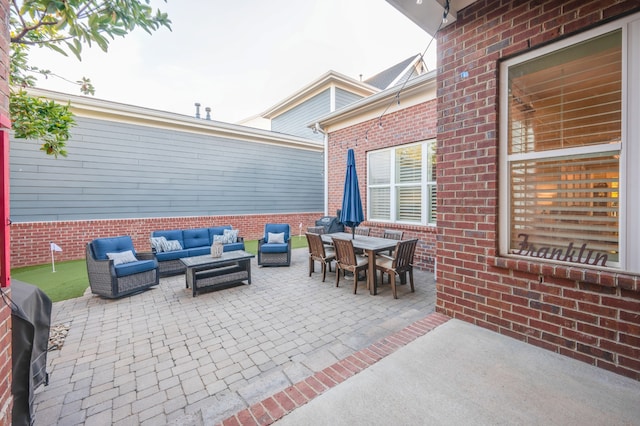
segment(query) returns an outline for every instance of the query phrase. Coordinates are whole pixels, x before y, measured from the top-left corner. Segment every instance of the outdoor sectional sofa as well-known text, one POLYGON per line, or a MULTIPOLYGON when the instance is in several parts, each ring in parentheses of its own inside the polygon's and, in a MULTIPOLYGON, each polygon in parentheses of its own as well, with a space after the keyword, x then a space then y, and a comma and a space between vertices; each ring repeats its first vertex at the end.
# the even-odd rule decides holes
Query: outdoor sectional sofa
POLYGON ((165 230, 153 231, 151 235, 151 240, 152 250, 155 254, 159 267, 161 277, 169 276, 184 273, 186 269, 185 265, 180 261, 181 258, 209 254, 211 253, 211 246, 215 239, 224 239, 226 229, 227 235, 235 234, 234 242, 223 242, 223 251, 244 250, 245 246, 244 241, 242 237, 237 236, 237 232, 234 233, 231 225, 206 228, 202 228, 179 230, 165 230), (158 246, 158 240, 154 240, 163 237, 167 242, 179 242, 179 247, 174 243, 169 244, 175 247, 168 251, 158 246))

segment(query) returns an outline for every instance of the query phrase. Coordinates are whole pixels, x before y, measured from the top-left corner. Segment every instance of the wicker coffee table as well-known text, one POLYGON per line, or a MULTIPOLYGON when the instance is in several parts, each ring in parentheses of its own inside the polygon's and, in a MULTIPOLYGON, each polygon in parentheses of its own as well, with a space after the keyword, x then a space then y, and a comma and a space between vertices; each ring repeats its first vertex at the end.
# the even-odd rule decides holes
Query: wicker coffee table
POLYGON ((210 255, 204 255, 184 258, 180 259, 186 266, 185 279, 187 288, 192 287, 193 297, 197 295, 199 290, 226 287, 231 284, 240 283, 246 280, 248 284, 251 284, 251 259, 256 256, 242 250, 224 252, 221 257, 215 258, 210 255))

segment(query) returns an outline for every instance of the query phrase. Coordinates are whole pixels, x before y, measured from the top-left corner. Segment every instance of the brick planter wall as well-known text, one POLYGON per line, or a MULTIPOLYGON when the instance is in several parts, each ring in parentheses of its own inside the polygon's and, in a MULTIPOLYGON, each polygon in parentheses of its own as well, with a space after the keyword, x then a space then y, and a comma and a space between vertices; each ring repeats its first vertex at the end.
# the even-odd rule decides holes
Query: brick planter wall
POLYGON ((247 240, 259 239, 263 236, 265 223, 290 223, 292 235, 298 235, 301 222, 303 233, 308 226, 315 225, 315 221, 323 216, 323 212, 308 213, 267 214, 263 215, 182 217, 164 218, 128 219, 45 222, 33 222, 15 223, 11 225, 11 245, 12 267, 16 267, 43 264, 51 262, 50 241, 57 243, 64 251, 55 253, 56 261, 80 259, 85 257, 85 244, 96 238, 124 235, 131 235, 136 251, 150 251, 149 237, 153 230, 183 229, 224 225, 231 225, 240 231, 240 235, 247 240))
POLYGON ((632 378, 640 381, 640 277, 581 268, 501 258, 497 258, 498 154, 498 60, 582 29, 639 7, 639 1, 520 1, 480 0, 459 13, 456 22, 438 33, 438 171, 437 311, 632 378), (459 79, 461 71, 469 72, 469 78, 459 79))
MULTIPOLYGON (((367 166, 366 162, 367 152, 380 149, 432 139, 436 138, 436 99, 382 116, 382 129, 378 125, 378 118, 330 133, 329 138, 328 157, 330 166, 328 172, 328 214, 333 216, 341 207, 346 169, 347 149, 354 148, 359 187, 366 218, 367 192, 367 166)), ((419 242, 416 251, 415 259, 417 268, 434 271, 436 227, 430 226, 391 224, 366 220, 361 226, 371 227, 371 236, 382 236, 384 229, 404 230, 403 238, 418 238, 419 242)))

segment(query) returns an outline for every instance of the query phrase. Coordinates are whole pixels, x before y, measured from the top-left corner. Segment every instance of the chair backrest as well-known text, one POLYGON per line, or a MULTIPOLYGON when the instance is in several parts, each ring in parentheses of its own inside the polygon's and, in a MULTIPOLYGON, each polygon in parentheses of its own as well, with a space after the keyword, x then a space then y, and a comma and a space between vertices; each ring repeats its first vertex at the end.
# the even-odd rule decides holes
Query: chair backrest
POLYGON ((321 260, 326 258, 326 254, 324 246, 320 234, 306 233, 307 241, 308 239, 309 251, 311 256, 316 259, 321 260))
POLYGON ((324 226, 310 226, 307 228, 307 232, 317 234, 323 234, 325 233, 325 229, 324 226))
POLYGON ((412 240, 399 241, 396 246, 394 259, 393 264, 394 269, 398 272, 409 269, 413 266, 413 260, 418 239, 410 239, 412 240))
POLYGON ((365 236, 369 236, 370 232, 370 228, 368 227, 359 227, 359 226, 355 228, 355 235, 365 236))
POLYGON ((284 242, 287 243, 290 237, 290 228, 289 224, 265 224, 265 230, 264 234, 265 242, 269 243, 268 238, 268 234, 271 233, 276 234, 280 233, 284 233, 284 242))
POLYGON ((357 261, 355 252, 352 241, 343 239, 333 238, 333 241, 336 255, 336 259, 338 263, 342 267, 354 267, 357 265, 357 261))
POLYGON ((398 241, 402 240, 403 235, 403 231, 391 230, 387 230, 385 229, 383 234, 383 238, 398 240, 398 241))

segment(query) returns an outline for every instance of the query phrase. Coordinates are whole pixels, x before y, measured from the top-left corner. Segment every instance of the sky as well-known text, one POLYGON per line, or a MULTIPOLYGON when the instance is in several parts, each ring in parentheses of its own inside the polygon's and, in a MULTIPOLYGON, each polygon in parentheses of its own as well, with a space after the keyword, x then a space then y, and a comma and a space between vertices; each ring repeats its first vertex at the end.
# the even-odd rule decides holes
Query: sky
MULTIPOLYGON (((430 36, 384 0, 226 0, 154 0, 152 4, 168 14, 172 22, 172 32, 163 27, 150 35, 139 29, 123 38, 117 38, 111 42, 107 54, 96 47, 83 48, 82 61, 43 49, 31 49, 30 64, 47 69, 70 80, 78 80, 82 77, 90 78, 96 89, 95 98, 193 116, 196 102, 200 102, 203 118, 205 106, 212 108, 212 119, 232 123, 262 113, 331 70, 356 79, 367 78, 414 55, 424 53, 429 71, 436 68, 436 47, 430 36)), ((79 95, 79 88, 61 79, 50 77, 38 79, 37 87, 79 95)))

